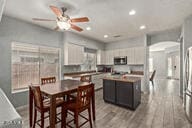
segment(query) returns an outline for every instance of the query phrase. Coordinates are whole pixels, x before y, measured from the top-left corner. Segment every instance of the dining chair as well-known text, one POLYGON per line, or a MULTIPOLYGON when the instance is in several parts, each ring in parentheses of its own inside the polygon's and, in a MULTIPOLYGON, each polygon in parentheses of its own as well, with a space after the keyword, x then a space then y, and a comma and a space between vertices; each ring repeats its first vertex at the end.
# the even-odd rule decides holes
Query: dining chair
POLYGON ((153 86, 154 84, 154 82, 153 82, 156 72, 156 71, 155 69, 150 77, 150 79, 149 79, 152 83, 153 86))
POLYGON ((92 84, 88 84, 90 85, 80 86, 78 88, 76 101, 75 102, 71 102, 70 104, 70 102, 65 106, 64 110, 65 114, 64 115, 68 114, 66 113, 72 113, 70 114, 74 116, 74 119, 71 120, 66 123, 66 117, 68 116, 64 116, 63 119, 64 119, 62 124, 65 125, 62 127, 66 128, 66 126, 70 127, 71 128, 73 127, 69 124, 74 121, 76 128, 79 128, 88 122, 90 123, 90 127, 92 128, 91 110, 91 99, 93 95, 94 87, 94 85, 92 84), (79 116, 85 119, 86 121, 80 125, 79 124, 79 120, 78 118, 79 116), (86 110, 88 110, 88 118, 80 114, 86 110))
POLYGON ((80 81, 83 82, 91 82, 91 75, 84 75, 86 76, 81 76, 80 81))
MULTIPOLYGON (((91 80, 91 75, 84 75, 86 76, 81 76, 80 79, 81 82, 89 82, 90 84, 91 80)), ((67 96, 67 101, 71 100, 75 100, 77 96, 77 94, 75 93, 73 94, 71 94, 67 96)))
POLYGON ((42 85, 52 83, 56 83, 56 77, 47 77, 45 78, 41 78, 41 83, 42 85))
MULTIPOLYGON (((34 113, 33 128, 35 128, 36 124, 40 126, 42 128, 44 128, 44 120, 50 116, 51 115, 45 116, 46 111, 47 112, 49 113, 50 109, 50 100, 43 100, 42 93, 41 95, 40 87, 38 86, 30 86, 31 89, 33 94, 34 104, 34 113), (40 114, 40 118, 41 119, 37 120, 37 112, 41 113, 40 114), (39 123, 40 122, 42 123, 39 123)), ((61 99, 61 98, 57 98, 59 99, 56 99, 56 108, 61 107, 62 109, 62 113, 56 113, 58 114, 56 115, 62 114, 62 115, 62 119, 58 118, 59 117, 56 118, 56 122, 58 123, 62 121, 60 120, 63 120, 64 115, 63 115, 65 104, 64 100, 61 99)))

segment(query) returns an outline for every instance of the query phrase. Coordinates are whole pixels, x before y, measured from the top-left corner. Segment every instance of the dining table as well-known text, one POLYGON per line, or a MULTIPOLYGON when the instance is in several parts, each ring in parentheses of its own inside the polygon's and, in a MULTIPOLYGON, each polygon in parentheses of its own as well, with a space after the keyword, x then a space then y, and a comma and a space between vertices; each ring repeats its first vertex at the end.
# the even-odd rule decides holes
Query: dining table
MULTIPOLYGON (((76 80, 66 79, 68 80, 61 80, 55 83, 54 83, 43 85, 37 84, 32 86, 40 86, 40 88, 42 95, 46 96, 46 97, 50 98, 50 117, 49 122, 50 120, 50 126, 51 128, 55 128, 56 126, 56 98, 60 97, 64 97, 64 96, 72 94, 77 92, 79 86, 84 86, 89 84, 91 84, 87 82, 83 82, 76 80)), ((29 122, 30 128, 32 128, 33 118, 33 111, 34 103, 33 94, 31 88, 29 88, 29 122)), ((92 91, 93 93, 91 99, 91 104, 93 120, 95 121, 95 95, 94 91, 92 91)))

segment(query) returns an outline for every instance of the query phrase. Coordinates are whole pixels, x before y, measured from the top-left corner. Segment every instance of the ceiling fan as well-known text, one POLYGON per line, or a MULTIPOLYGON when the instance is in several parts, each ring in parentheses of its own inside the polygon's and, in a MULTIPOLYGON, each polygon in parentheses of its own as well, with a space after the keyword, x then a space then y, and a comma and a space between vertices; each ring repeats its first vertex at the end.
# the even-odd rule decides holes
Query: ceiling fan
POLYGON ((67 11, 67 8, 63 7, 62 6, 61 10, 58 8, 54 6, 50 6, 50 8, 57 17, 57 19, 56 20, 46 19, 37 18, 33 18, 33 20, 38 21, 56 21, 57 25, 57 27, 53 30, 59 30, 59 29, 63 30, 67 30, 71 28, 79 32, 83 31, 83 29, 73 24, 73 23, 80 22, 87 22, 89 21, 88 17, 83 17, 70 19, 70 17, 64 13, 67 11))

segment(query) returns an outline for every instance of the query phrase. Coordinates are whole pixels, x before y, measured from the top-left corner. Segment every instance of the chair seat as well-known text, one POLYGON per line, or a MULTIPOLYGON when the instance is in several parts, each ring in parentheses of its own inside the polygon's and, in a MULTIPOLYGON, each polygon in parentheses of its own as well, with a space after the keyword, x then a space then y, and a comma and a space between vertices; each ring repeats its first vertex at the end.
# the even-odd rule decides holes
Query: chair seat
MULTIPOLYGON (((46 108, 46 110, 50 108, 50 99, 46 99, 43 101, 43 106, 45 110, 46 108)), ((56 101, 56 106, 62 106, 63 105, 65 101, 61 98, 57 98, 56 101)))
POLYGON ((67 104, 67 109, 73 112, 75 112, 75 111, 77 108, 79 112, 81 112, 87 109, 87 106, 81 107, 76 107, 81 105, 77 105, 77 103, 75 103, 75 101, 67 104))

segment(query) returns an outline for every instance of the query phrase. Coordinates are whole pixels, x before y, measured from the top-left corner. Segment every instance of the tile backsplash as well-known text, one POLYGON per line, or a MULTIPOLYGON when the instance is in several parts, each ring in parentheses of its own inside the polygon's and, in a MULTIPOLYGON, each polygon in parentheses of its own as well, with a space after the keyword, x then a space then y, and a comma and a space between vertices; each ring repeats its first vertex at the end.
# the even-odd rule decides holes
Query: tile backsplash
POLYGON ((144 65, 114 65, 113 68, 114 71, 126 72, 133 71, 144 71, 144 65))
MULTIPOLYGON (((103 67, 113 67, 113 70, 116 71, 124 72, 135 71, 144 71, 144 65, 115 65, 111 66, 97 66, 98 70, 102 70, 103 67)), ((62 73, 68 73, 75 72, 84 71, 86 70, 82 69, 82 66, 78 65, 71 65, 69 66, 63 66, 62 69, 62 73)))
POLYGON ((62 66, 62 73, 68 73, 81 71, 81 66, 79 65, 69 65, 65 66, 66 65, 62 66))

